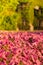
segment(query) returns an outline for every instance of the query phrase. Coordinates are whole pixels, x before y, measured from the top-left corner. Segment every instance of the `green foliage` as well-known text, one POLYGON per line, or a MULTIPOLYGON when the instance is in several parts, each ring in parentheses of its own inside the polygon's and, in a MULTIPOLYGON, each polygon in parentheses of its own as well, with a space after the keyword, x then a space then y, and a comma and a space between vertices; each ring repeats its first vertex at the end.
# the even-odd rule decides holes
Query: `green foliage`
POLYGON ((33 25, 35 30, 38 29, 39 22, 38 22, 37 18, 34 18, 33 25))
POLYGON ((0 29, 5 30, 16 30, 17 26, 18 15, 15 11, 18 4, 18 1, 16 0, 0 0, 0 29))
MULTIPOLYGON (((35 26, 37 27, 36 20, 37 21, 34 16, 34 7, 38 5, 38 6, 43 7, 43 0, 0 0, 0 30, 17 30, 17 28, 25 30, 24 29, 26 30, 29 29, 29 23, 33 24, 34 21, 34 27, 35 26), (25 24, 24 26, 24 22, 25 20, 25 24), (18 11, 15 10, 18 9, 18 11), (34 18, 35 19, 35 23, 34 20, 34 18), (22 6, 21 4, 22 2, 22 6), (36 25, 35 25, 35 24, 36 24, 36 25)), ((42 13, 42 17, 43 19, 43 15, 42 13)))

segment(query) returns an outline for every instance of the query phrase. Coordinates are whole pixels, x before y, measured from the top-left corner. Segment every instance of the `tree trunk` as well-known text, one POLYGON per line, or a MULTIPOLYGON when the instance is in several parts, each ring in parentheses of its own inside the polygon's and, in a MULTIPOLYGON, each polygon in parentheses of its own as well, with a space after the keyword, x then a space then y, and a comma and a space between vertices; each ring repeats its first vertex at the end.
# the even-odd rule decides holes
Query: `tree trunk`
POLYGON ((30 27, 30 31, 33 31, 34 30, 34 26, 30 23, 29 25, 30 27))

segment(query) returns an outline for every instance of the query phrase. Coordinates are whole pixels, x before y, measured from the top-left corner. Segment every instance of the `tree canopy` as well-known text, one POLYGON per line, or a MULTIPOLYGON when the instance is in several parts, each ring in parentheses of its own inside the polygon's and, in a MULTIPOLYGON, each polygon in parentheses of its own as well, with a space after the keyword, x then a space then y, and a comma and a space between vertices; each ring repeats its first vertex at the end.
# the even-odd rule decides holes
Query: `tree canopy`
MULTIPOLYGON (((22 19, 24 18, 27 23, 26 24, 28 26, 27 24, 29 24, 29 23, 33 23, 33 20, 34 20, 34 8, 35 6, 39 6, 40 7, 40 6, 43 7, 43 0, 0 0, 0 29, 2 29, 2 30, 17 30, 18 27, 22 27, 22 22, 24 21, 22 19), (22 10, 21 7, 18 7, 21 6, 21 3, 23 3, 22 10), (18 12, 16 11, 18 9, 18 12), (19 24, 19 26, 18 25, 19 24), (26 4, 27 3, 27 4, 26 4), (24 4, 25 4, 25 5, 24 4)), ((24 25, 23 25, 24 26, 24 25)), ((25 28, 25 27, 24 27, 25 28)), ((29 29, 29 28, 28 29, 29 29)))

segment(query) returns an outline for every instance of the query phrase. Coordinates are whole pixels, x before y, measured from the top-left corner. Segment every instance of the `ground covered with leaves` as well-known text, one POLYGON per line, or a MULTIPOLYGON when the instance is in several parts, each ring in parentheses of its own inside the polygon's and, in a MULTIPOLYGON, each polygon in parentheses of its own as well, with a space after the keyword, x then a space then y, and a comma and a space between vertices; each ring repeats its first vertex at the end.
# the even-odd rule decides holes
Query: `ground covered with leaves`
POLYGON ((43 65, 43 32, 2 32, 1 30, 0 35, 0 65, 43 65))

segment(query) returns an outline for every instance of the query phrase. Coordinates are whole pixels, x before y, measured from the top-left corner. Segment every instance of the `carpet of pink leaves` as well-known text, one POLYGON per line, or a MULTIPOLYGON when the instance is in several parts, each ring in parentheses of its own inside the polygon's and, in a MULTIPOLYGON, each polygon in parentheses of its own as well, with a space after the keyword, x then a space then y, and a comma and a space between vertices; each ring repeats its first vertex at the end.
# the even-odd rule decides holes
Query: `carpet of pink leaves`
POLYGON ((0 32, 0 65, 43 65, 43 32, 0 32))

